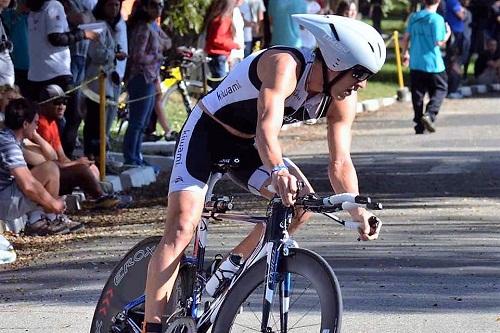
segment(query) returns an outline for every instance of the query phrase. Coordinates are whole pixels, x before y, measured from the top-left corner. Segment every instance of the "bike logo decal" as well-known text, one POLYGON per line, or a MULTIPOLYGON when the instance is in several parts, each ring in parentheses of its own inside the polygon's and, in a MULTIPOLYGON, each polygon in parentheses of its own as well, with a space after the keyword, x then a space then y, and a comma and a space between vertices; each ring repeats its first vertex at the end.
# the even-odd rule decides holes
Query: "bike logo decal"
POLYGON ((219 101, 231 94, 232 94, 242 88, 241 84, 237 81, 235 83, 226 88, 216 92, 217 97, 219 101))
POLYGON ((180 182, 183 182, 183 178, 180 176, 179 176, 175 178, 174 183, 176 184, 180 182))
POLYGON ((185 148, 185 142, 187 138, 191 131, 191 129, 184 129, 182 132, 177 149, 176 155, 175 158, 175 164, 178 165, 183 163, 182 158, 183 154, 182 154, 185 148))
POLYGON ((98 313, 103 316, 107 316, 108 312, 108 309, 111 303, 111 301, 114 295, 114 290, 112 289, 108 289, 105 295, 103 295, 103 300, 100 305, 102 306, 99 308, 98 313))
POLYGON ((150 247, 146 247, 145 249, 141 249, 135 253, 134 253, 133 257, 130 257, 123 265, 118 271, 114 278, 114 286, 118 286, 122 280, 127 274, 130 268, 132 268, 136 263, 140 262, 145 258, 152 256, 153 253, 156 246, 157 245, 150 247))
POLYGON ((100 319, 97 323, 96 321, 96 328, 95 333, 101 333, 101 330, 103 326, 103 323, 100 319))

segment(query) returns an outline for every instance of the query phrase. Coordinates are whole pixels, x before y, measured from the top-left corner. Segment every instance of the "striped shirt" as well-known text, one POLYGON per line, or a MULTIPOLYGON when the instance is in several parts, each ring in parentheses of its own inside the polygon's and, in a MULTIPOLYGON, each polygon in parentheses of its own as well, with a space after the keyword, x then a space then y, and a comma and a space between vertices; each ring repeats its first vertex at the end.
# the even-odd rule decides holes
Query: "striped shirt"
POLYGON ((10 129, 7 128, 0 130, 0 191, 1 191, 9 186, 14 183, 14 178, 11 174, 11 170, 20 167, 27 167, 27 165, 22 152, 21 146, 21 142, 17 141, 13 131, 10 129))

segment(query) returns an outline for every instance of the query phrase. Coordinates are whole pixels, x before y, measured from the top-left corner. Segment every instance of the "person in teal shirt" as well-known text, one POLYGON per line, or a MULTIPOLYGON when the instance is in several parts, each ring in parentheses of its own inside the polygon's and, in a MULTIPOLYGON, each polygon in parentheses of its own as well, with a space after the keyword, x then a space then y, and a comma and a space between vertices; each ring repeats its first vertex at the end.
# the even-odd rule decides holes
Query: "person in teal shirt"
POLYGON ((294 14, 303 14, 307 13, 307 4, 305 0, 269 0, 268 9, 268 13, 271 24, 271 32, 272 36, 271 41, 271 45, 281 45, 299 48, 302 46, 300 36, 300 28, 298 24, 293 21, 291 15, 294 14))
POLYGON ((25 5, 23 0, 17 3, 16 8, 8 8, 1 13, 1 18, 10 40, 14 46, 11 55, 15 73, 15 83, 20 89, 23 96, 27 95, 29 87, 28 86, 27 75, 29 67, 28 38, 28 33, 27 20, 29 11, 25 5))
POLYGON ((409 61, 410 73, 410 83, 414 113, 415 131, 416 134, 423 134, 425 130, 431 132, 435 132, 435 127, 434 123, 442 103, 447 93, 448 86, 444 62, 441 55, 440 47, 444 47, 451 33, 442 16, 436 13, 440 0, 424 0, 425 8, 411 15, 409 19, 407 28, 402 41, 403 53, 403 63, 407 66, 409 61), (429 96, 429 101, 424 115, 424 97, 427 92, 429 96))

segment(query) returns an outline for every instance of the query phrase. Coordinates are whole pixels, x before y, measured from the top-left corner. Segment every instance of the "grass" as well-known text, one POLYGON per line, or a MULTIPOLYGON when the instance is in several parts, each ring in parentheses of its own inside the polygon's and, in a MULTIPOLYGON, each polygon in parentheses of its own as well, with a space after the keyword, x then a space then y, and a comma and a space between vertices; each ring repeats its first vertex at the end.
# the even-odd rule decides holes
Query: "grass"
MULTIPOLYGON (((385 64, 380 71, 374 77, 369 80, 366 88, 359 91, 359 100, 361 101, 369 99, 385 97, 390 97, 396 95, 397 91, 399 87, 398 82, 396 66, 396 60, 393 56, 392 58, 387 59, 385 64)), ((409 72, 408 68, 403 68, 403 79, 404 85, 408 86, 409 78, 409 72)))

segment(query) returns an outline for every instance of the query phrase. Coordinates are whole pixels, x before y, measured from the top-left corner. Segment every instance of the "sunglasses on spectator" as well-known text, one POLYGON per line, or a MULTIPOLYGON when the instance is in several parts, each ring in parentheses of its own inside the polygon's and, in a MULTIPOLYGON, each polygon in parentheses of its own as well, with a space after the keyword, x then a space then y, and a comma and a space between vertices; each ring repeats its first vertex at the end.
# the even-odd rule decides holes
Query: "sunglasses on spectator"
POLYGON ((68 99, 66 98, 59 98, 55 100, 51 103, 55 106, 62 105, 67 105, 68 101, 68 99))
POLYGON ((375 74, 372 73, 372 72, 365 68, 361 66, 357 65, 352 68, 352 76, 357 80, 360 82, 364 81, 368 79, 375 74))

